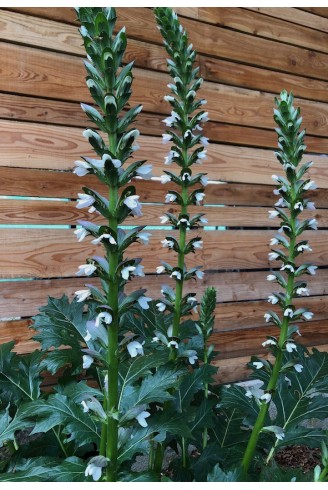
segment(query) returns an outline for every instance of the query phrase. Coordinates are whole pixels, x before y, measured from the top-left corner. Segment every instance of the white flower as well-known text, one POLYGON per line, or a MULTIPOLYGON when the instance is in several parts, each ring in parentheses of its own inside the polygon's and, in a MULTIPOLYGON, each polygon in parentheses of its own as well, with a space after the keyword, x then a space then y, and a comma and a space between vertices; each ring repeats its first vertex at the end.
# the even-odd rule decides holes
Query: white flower
POLYGON ((193 351, 190 351, 188 358, 190 364, 193 365, 194 365, 196 360, 198 359, 197 352, 195 350, 191 350, 193 351))
POLYGON ((261 362, 253 362, 253 366, 254 365, 256 369, 260 369, 265 365, 261 362))
POLYGON ((266 427, 262 427, 264 428, 261 430, 266 431, 273 432, 278 440, 282 440, 285 436, 285 432, 284 432, 283 428, 282 428, 278 426, 270 426, 266 427))
POLYGON ((201 102, 201 105, 206 105, 207 104, 207 100, 205 99, 203 99, 199 102, 201 102))
POLYGON ((138 300, 138 302, 141 308, 145 310, 149 309, 149 305, 148 303, 152 301, 152 298, 143 296, 141 296, 138 300))
POLYGON ((308 203, 307 201, 306 208, 306 209, 311 210, 316 210, 316 208, 314 204, 314 203, 309 201, 308 203))
POLYGON ((206 137, 202 136, 200 139, 200 144, 204 146, 208 146, 209 144, 209 139, 206 137))
POLYGON ((271 314, 267 313, 265 313, 264 316, 266 322, 269 322, 272 317, 271 314))
POLYGON ((139 354, 144 356, 143 345, 136 341, 131 341, 127 346, 128 351, 131 357, 133 358, 137 356, 139 354))
POLYGON ((80 177, 84 176, 88 174, 91 167, 87 162, 79 161, 75 161, 76 168, 73 171, 73 173, 80 177))
POLYGON ((203 175, 200 180, 201 184, 205 187, 208 185, 208 177, 203 175))
POLYGON ((279 181, 279 177, 276 175, 274 174, 271 176, 272 180, 277 181, 279 181))
POLYGON ((148 424, 145 419, 149 417, 151 414, 147 411, 143 411, 135 418, 142 427, 147 427, 148 425, 148 424))
POLYGON ((314 181, 310 181, 304 185, 303 189, 306 190, 313 190, 317 188, 317 187, 314 181))
POLYGON ((110 155, 106 154, 104 154, 102 158, 101 163, 102 167, 104 167, 106 162, 109 161, 111 162, 116 169, 120 168, 122 165, 122 164, 121 160, 117 159, 113 159, 110 155))
POLYGON ((308 266, 307 270, 310 274, 311 275, 315 275, 316 273, 316 269, 319 267, 315 266, 308 266))
POLYGON ((270 241, 270 246, 273 246, 278 244, 279 242, 276 238, 272 238, 270 241))
POLYGON ((146 164, 148 165, 143 165, 136 170, 137 175, 141 177, 145 180, 148 180, 152 178, 153 177, 152 172, 152 165, 150 164, 146 164))
POLYGON ((179 156, 179 154, 175 151, 171 150, 167 156, 165 157, 164 162, 165 165, 170 165, 172 162, 174 157, 175 158, 179 156))
POLYGON ((166 134, 162 134, 163 141, 162 142, 163 144, 167 144, 168 142, 172 140, 172 135, 166 134))
POLYGON ((88 298, 91 294, 91 291, 88 289, 84 289, 86 290, 79 290, 74 293, 77 297, 77 302, 81 302, 88 298))
POLYGON ((270 274, 267 276, 267 280, 270 281, 272 281, 276 280, 276 276, 272 274, 270 274))
POLYGON ((172 347, 178 349, 178 343, 175 341, 171 341, 167 343, 168 347, 172 347))
POLYGON ((131 272, 132 274, 135 270, 135 266, 125 266, 121 271, 121 275, 124 280, 128 280, 130 275, 131 272))
POLYGON ((304 208, 302 202, 297 202, 294 206, 294 208, 295 210, 300 209, 302 212, 304 208))
POLYGON ((288 317, 292 318, 294 314, 293 310, 290 308, 286 308, 286 310, 284 312, 284 316, 287 317, 288 317))
POLYGON ((284 199, 281 197, 275 204, 276 207, 286 207, 286 203, 284 199))
POLYGON ((109 243, 113 245, 115 245, 117 244, 116 240, 111 236, 113 235, 107 234, 102 234, 97 238, 91 241, 91 243, 97 245, 104 239, 109 240, 109 243))
POLYGON ((182 224, 186 226, 190 226, 190 225, 189 221, 185 218, 181 218, 177 223, 178 226, 182 224))
POLYGON ((160 177, 160 182, 163 184, 165 184, 171 181, 171 177, 168 175, 165 174, 160 177))
POLYGON ((91 356, 87 355, 83 355, 82 360, 83 358, 83 369, 88 369, 90 367, 94 360, 91 356))
POLYGON ((303 294, 307 296, 309 296, 309 292, 307 288, 305 287, 301 287, 296 289, 296 293, 300 296, 303 294))
POLYGON ((83 408, 83 412, 86 413, 90 411, 88 410, 90 410, 88 405, 87 404, 83 399, 81 402, 81 404, 83 408))
POLYGON ((195 274, 198 279, 203 279, 203 278, 205 274, 205 273, 199 270, 197 270, 195 274))
POLYGON ((296 364, 293 366, 296 371, 296 372, 301 373, 304 368, 304 366, 300 364, 296 364))
POLYGON ((307 320, 311 320, 314 314, 313 313, 308 311, 309 312, 306 312, 302 313, 302 316, 307 320))
POLYGON ((135 152, 139 150, 140 149, 140 145, 138 143, 134 143, 131 148, 133 148, 131 149, 135 152))
POLYGON ((136 269, 131 273, 136 276, 143 277, 145 276, 144 271, 143 273, 144 266, 140 265, 138 265, 134 268, 136 269))
POLYGON ((172 337, 173 333, 173 325, 170 325, 167 330, 167 335, 168 337, 172 337))
POLYGON ((165 223, 169 222, 169 218, 166 216, 161 216, 160 219, 160 223, 163 224, 167 224, 165 223))
POLYGON ((265 401, 263 402, 268 403, 270 402, 272 397, 270 393, 264 393, 260 398, 260 400, 265 401))
POLYGON ((89 213, 93 213, 96 212, 96 208, 93 206, 91 206, 88 211, 89 213))
POLYGON ((273 304, 273 305, 278 303, 278 298, 274 295, 270 295, 268 298, 268 302, 272 304, 273 304))
POLYGON ((313 219, 310 220, 308 224, 309 227, 315 230, 319 229, 317 227, 317 220, 313 218, 313 219))
POLYGON ((275 252, 270 252, 268 255, 269 260, 271 261, 276 260, 279 256, 280 255, 275 252))
POLYGON ((201 200, 202 202, 205 196, 205 194, 203 193, 196 193, 195 196, 197 206, 199 203, 200 205, 201 200))
POLYGON ((275 210, 271 210, 267 212, 269 213, 269 218, 272 219, 278 216, 279 214, 279 212, 275 210))
POLYGON ((162 244, 164 248, 173 248, 174 244, 175 243, 171 240, 169 240, 165 239, 161 241, 162 244))
POLYGON ((168 102, 173 101, 174 101, 174 97, 170 95, 166 95, 165 97, 164 95, 164 100, 168 102))
POLYGON ((269 339, 265 341, 262 344, 263 347, 266 347, 268 345, 276 345, 276 341, 273 340, 273 339, 269 339))
POLYGON ((108 312, 100 312, 96 318, 95 325, 97 327, 99 327, 101 323, 101 321, 104 321, 108 325, 112 323, 112 315, 108 312))
MULTIPOLYGON (((207 150, 204 150, 199 152, 198 151, 197 156, 198 160, 203 160, 207 159, 207 150)), ((199 163, 198 161, 197 163, 199 163)))
POLYGON ((149 243, 149 237, 151 237, 151 233, 143 232, 141 232, 137 234, 138 239, 140 240, 143 245, 148 245, 149 243))
POLYGON ((180 119, 180 116, 174 111, 172 111, 170 116, 163 120, 163 121, 168 127, 172 127, 172 126, 176 121, 180 119))
POLYGON ((87 330, 86 336, 84 336, 85 343, 86 342, 87 342, 92 339, 92 337, 89 331, 87 330))
POLYGON ((204 217, 200 217, 199 221, 204 224, 207 224, 208 223, 208 219, 204 217))
POLYGON ((84 130, 82 134, 85 138, 89 139, 94 138, 98 141, 99 141, 100 136, 94 131, 90 129, 86 129, 88 130, 84 130))
POLYGON ((291 353, 292 351, 297 349, 297 347, 295 343, 287 341, 285 345, 287 352, 291 353))
POLYGON ((188 172, 184 172, 182 176, 182 181, 190 181, 191 177, 189 173, 188 172))
POLYGON ((124 203, 128 208, 132 210, 133 209, 137 208, 139 205, 139 201, 138 201, 140 196, 136 195, 132 195, 124 199, 124 203))
POLYGON ((189 137, 192 138, 193 136, 193 135, 190 129, 186 130, 183 136, 184 140, 185 139, 189 137))
POLYGON ((164 312, 166 308, 166 305, 164 303, 160 302, 156 304, 156 306, 159 312, 164 312))
POLYGON ((74 230, 74 234, 75 234, 79 242, 83 241, 85 237, 86 237, 88 233, 86 229, 82 227, 74 230))
POLYGON ((172 278, 174 278, 175 276, 176 280, 181 280, 181 273, 178 271, 173 271, 171 275, 169 276, 172 278))
POLYGON ((165 203, 168 203, 176 201, 177 197, 175 194, 168 193, 166 196, 165 201, 165 203))
POLYGON ((156 269, 156 273, 159 274, 160 274, 164 272, 165 272, 165 267, 163 266, 158 266, 156 269))
POLYGON ((204 112, 199 118, 198 116, 198 121, 201 122, 206 122, 210 119, 208 117, 208 112, 204 112))
POLYGON ((89 276, 93 274, 96 270, 98 268, 92 264, 83 264, 83 265, 78 266, 79 270, 76 274, 78 276, 86 275, 89 276))
POLYGON ((95 201, 95 199, 91 196, 87 194, 79 193, 78 194, 79 199, 78 197, 76 208, 79 209, 80 209, 91 206, 95 201))
POLYGON ((101 477, 102 471, 103 468, 107 466, 108 459, 103 456, 97 456, 92 458, 89 462, 85 471, 85 476, 92 476, 92 477, 94 481, 98 481, 101 477))
POLYGON ((202 249, 203 245, 203 241, 201 240, 197 241, 196 241, 192 243, 193 248, 196 249, 202 249))
POLYGON ((283 266, 279 269, 282 271, 284 270, 288 270, 292 273, 296 272, 295 271, 293 267, 294 266, 289 265, 291 264, 287 264, 283 266))
POLYGON ((297 246, 297 251, 299 252, 308 251, 312 251, 312 249, 309 245, 305 244, 300 244, 302 245, 297 246))
POLYGON ((154 337, 153 337, 151 342, 158 343, 159 342, 159 338, 156 336, 154 337))

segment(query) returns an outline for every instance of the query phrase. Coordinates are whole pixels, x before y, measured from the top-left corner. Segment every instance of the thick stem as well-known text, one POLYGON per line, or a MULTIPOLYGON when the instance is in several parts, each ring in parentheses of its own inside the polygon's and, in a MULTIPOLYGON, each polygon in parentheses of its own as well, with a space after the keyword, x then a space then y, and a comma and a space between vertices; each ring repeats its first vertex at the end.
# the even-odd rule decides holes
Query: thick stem
MULTIPOLYGON (((242 467, 245 473, 248 473, 249 469, 257 444, 260 433, 264 425, 266 416, 269 408, 269 403, 262 403, 259 413, 251 434, 242 462, 242 467)), ((288 336, 289 316, 283 318, 278 344, 278 350, 276 356, 275 362, 267 388, 267 391, 274 396, 278 381, 283 359, 283 348, 288 336)), ((293 295, 294 283, 294 274, 290 274, 288 278, 286 290, 286 299, 284 309, 291 305, 293 295)), ((293 235, 290 239, 289 250, 289 256, 288 260, 292 262, 294 261, 295 235, 294 236, 295 222, 292 215, 291 223, 293 231, 293 235)))
POLYGON ((186 439, 184 436, 182 439, 182 465, 185 470, 187 468, 187 464, 188 450, 186 439))
POLYGON ((321 471, 318 482, 325 482, 327 480, 328 474, 328 465, 321 471))
MULTIPOLYGON (((203 431, 203 449, 205 449, 207 445, 208 434, 208 430, 206 426, 203 431)), ((208 364, 207 349, 206 340, 204 339, 205 340, 204 345, 205 352, 204 353, 204 365, 208 364)), ((206 381, 204 384, 204 394, 206 400, 208 397, 208 384, 206 381)))

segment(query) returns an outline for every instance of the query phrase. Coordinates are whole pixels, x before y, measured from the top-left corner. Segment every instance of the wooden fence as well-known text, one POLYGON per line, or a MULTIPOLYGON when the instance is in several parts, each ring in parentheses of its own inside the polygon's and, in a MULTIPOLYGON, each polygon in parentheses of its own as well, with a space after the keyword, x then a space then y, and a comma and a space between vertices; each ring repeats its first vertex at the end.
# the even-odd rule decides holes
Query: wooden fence
MULTIPOLYGON (((315 164, 310 173, 320 188, 312 193, 318 209, 315 213, 321 231, 309 234, 313 250, 311 260, 321 267, 316 276, 310 278, 311 296, 303 301, 315 312, 314 320, 303 325, 301 343, 328 348, 328 191, 328 41, 328 8, 177 8, 199 54, 198 59, 205 82, 201 94, 207 99, 210 118, 206 131, 212 142, 204 169, 212 182, 207 188, 206 212, 212 229, 204 229, 204 247, 189 263, 202 264, 207 273, 203 282, 198 284, 199 296, 209 284, 217 288, 218 299, 214 340, 220 352, 217 362, 220 367, 219 381, 232 381, 247 376, 246 364, 251 354, 263 354, 261 343, 275 329, 264 324, 263 314, 268 307, 267 297, 273 286, 267 282, 269 242, 278 224, 268 220, 268 211, 275 201, 271 176, 280 170, 273 153, 276 142, 272 117, 273 97, 283 89, 293 90, 297 104, 301 106, 307 133, 308 150, 315 164)), ((1 265, 0 338, 3 342, 15 338, 17 351, 23 353, 34 348, 27 325, 50 295, 60 297, 64 292, 70 296, 85 283, 75 276, 77 266, 96 250, 90 243, 77 243, 71 227, 86 214, 76 209, 74 201, 83 184, 102 191, 101 185, 91 178, 80 179, 71 173, 75 160, 92 153, 81 131, 88 124, 78 102, 91 102, 84 80, 83 51, 74 11, 69 8, 26 8, 0 9, 0 216, 1 232, 0 261, 1 265), (36 198, 22 200, 20 196, 36 198)), ((126 60, 136 60, 133 102, 145 106, 137 124, 141 132, 139 157, 153 162, 156 176, 161 175, 166 147, 161 146, 162 120, 170 110, 163 98, 167 91, 166 55, 150 8, 118 8, 118 27, 126 25, 129 41, 126 60)), ((147 275, 142 282, 158 298, 163 278, 153 274, 160 259, 173 260, 168 251, 161 248, 162 230, 154 230, 151 245, 140 250, 147 275)), ((137 223, 158 226, 158 217, 169 207, 162 204, 167 188, 155 181, 138 184, 138 192, 148 204, 144 206, 144 217, 137 223)))

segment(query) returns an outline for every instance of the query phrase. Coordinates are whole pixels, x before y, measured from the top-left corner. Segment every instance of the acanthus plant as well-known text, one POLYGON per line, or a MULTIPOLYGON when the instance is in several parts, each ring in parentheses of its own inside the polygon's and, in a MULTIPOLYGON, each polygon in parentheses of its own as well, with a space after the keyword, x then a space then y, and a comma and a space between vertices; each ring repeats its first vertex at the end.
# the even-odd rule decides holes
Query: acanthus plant
POLYGON ((305 320, 310 320, 314 314, 307 309, 296 307, 293 299, 309 295, 303 275, 314 275, 317 267, 309 263, 300 264, 298 259, 304 252, 311 251, 308 241, 300 236, 305 230, 317 230, 317 221, 313 218, 300 220, 300 215, 304 209, 315 210, 314 204, 306 198, 306 191, 315 188, 314 182, 309 179, 304 179, 304 175, 311 166, 312 162, 300 164, 306 147, 304 143, 305 130, 300 131, 302 120, 300 116, 300 110, 293 107, 293 96, 284 91, 280 95, 280 99, 275 99, 277 107, 274 111, 274 119, 278 126, 277 130, 279 151, 275 153, 285 172, 284 176, 271 176, 278 186, 274 193, 279 196, 274 210, 269 212, 271 218, 279 218, 281 222, 281 227, 275 237, 271 240, 270 245, 274 247, 268 258, 274 263, 281 262, 280 271, 273 271, 267 276, 268 281, 275 281, 283 290, 269 296, 268 301, 279 306, 281 314, 270 311, 264 315, 266 322, 271 322, 280 330, 279 337, 269 336, 263 344, 273 353, 275 360, 273 365, 268 361, 254 361, 256 369, 268 371, 270 376, 264 392, 257 401, 259 405, 259 412, 250 437, 242 462, 243 469, 247 473, 254 455, 260 432, 272 430, 278 439, 282 439, 284 435, 283 429, 276 426, 264 427, 271 399, 275 397, 279 376, 288 374, 291 370, 302 371, 303 367, 297 360, 297 355, 285 363, 283 355, 297 351, 294 335, 300 335, 300 331, 295 322, 305 320))

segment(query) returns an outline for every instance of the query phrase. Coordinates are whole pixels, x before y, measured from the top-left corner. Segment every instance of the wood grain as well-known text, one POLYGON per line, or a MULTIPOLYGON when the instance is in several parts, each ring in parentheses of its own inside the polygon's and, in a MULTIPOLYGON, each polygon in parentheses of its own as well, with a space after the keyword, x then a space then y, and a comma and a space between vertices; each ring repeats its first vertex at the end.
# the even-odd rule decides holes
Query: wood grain
MULTIPOLYGON (((261 39, 260 44, 255 36, 204 23, 200 23, 196 20, 184 18, 183 24, 190 34, 190 38, 200 53, 223 58, 236 60, 243 63, 272 68, 276 70, 294 73, 307 76, 310 71, 314 78, 327 80, 328 56, 322 53, 315 53, 311 50, 277 42, 270 39, 261 39), (269 51, 270 57, 266 56, 269 51)), ((130 38, 150 42, 161 43, 161 38, 155 26, 153 14, 150 9, 140 8, 118 8, 117 12, 118 16, 117 29, 125 25, 130 38)), ((53 13, 48 9, 41 11, 34 8, 24 8, 18 10, 26 14, 40 15, 44 17, 69 22, 75 18, 75 14, 67 9, 63 9, 52 17, 53 13)))
MULTIPOLYGON (((80 129, 48 125, 39 125, 35 123, 26 123, 3 120, 0 124, 2 135, 0 143, 0 166, 66 170, 74 168, 74 161, 80 159, 80 155, 92 157, 93 153, 88 143, 81 133, 80 129)), ((207 160, 199 169, 207 174, 210 180, 215 180, 231 182, 259 184, 272 184, 271 174, 281 173, 281 168, 272 151, 226 145, 212 144, 209 148, 207 160)), ((161 139, 156 137, 142 136, 138 139, 141 149, 134 154, 137 159, 147 160, 154 165, 154 176, 159 177, 163 172, 163 160, 169 149, 161 143, 161 139)), ((310 170, 309 175, 314 178, 318 178, 317 185, 323 188, 328 188, 328 155, 311 155, 306 157, 314 161, 314 165, 310 170)))
POLYGON ((328 32, 328 20, 325 18, 321 18, 318 16, 313 14, 296 8, 274 7, 247 7, 247 9, 256 11, 271 17, 275 17, 279 19, 283 19, 293 23, 302 25, 325 32, 328 32))
MULTIPOLYGON (((24 277, 69 277, 74 275, 79 265, 85 263, 85 258, 99 253, 99 248, 86 242, 77 243, 72 230, 40 229, 8 229, 1 238, 0 261, 3 265, 0 274, 1 278, 24 277)), ((267 255, 269 250, 268 243, 272 235, 272 231, 249 231, 243 230, 229 231, 207 231, 202 233, 204 249, 198 252, 187 260, 188 267, 202 264, 204 270, 228 270, 268 268, 270 266, 267 255)), ((163 240, 163 231, 153 230, 151 243, 146 250, 143 246, 133 244, 129 250, 129 256, 142 256, 146 272, 153 272, 161 260, 172 261, 173 254, 166 249, 161 248, 160 240, 163 240)), ((310 260, 318 265, 326 265, 328 258, 327 242, 328 231, 320 231, 315 233, 310 232, 304 233, 304 239, 308 238, 313 248, 310 260)), ((176 232, 170 232, 173 237, 176 232)), ((190 237, 195 235, 190 232, 190 237)))
MULTIPOLYGON (((321 52, 328 53, 328 33, 311 28, 307 26, 295 25, 284 19, 271 18, 269 22, 267 18, 260 13, 243 8, 229 7, 219 8, 207 7, 200 7, 198 11, 198 19, 218 26, 232 29, 259 37, 277 41, 284 43, 302 47, 321 52)), ((288 11, 293 9, 284 9, 288 11)))
MULTIPOLYGON (((77 221, 81 219, 88 220, 90 216, 86 210, 78 210, 76 207, 76 202, 51 201, 37 200, 24 200, 0 199, 0 224, 63 225, 75 225, 77 221)), ((268 213, 271 208, 239 207, 223 207, 203 206, 201 212, 206 214, 209 226, 224 226, 228 227, 261 228, 265 227, 276 228, 280 228, 280 223, 276 220, 271 220, 268 213)), ((174 206, 145 204, 143 207, 143 216, 138 219, 138 225, 151 226, 156 226, 160 225, 159 215, 160 216, 167 212, 177 212, 174 206)), ((302 218, 316 218, 319 224, 319 228, 328 228, 328 210, 319 210, 315 212, 304 211, 302 218)), ((191 206, 188 209, 190 216, 199 213, 199 207, 191 206)), ((94 223, 104 223, 104 219, 101 216, 94 219, 94 223)), ((130 225, 135 223, 135 218, 128 218, 125 224, 130 225)), ((165 195, 163 191, 163 202, 165 195)))

